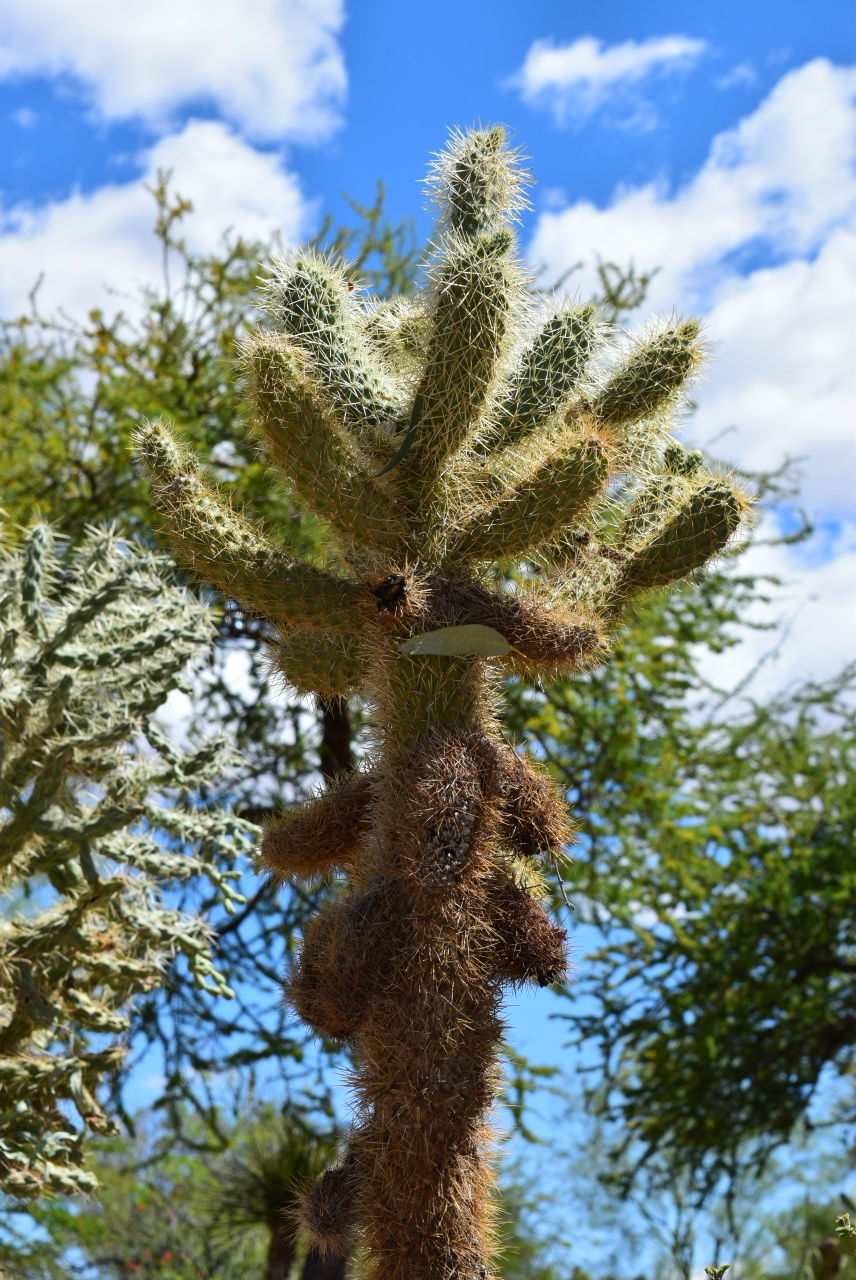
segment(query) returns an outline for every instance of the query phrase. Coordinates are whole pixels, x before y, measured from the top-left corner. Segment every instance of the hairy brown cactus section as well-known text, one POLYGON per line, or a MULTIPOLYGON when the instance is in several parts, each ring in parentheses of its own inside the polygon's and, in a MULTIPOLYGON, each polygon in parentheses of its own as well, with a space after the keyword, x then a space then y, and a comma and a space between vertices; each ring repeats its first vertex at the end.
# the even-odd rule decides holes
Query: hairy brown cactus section
POLYGON ((295 1007, 317 1033, 350 1044, 358 1121, 348 1154, 304 1197, 303 1222, 314 1245, 328 1256, 362 1245, 374 1280, 489 1280, 492 1274, 490 1106, 498 1088, 502 992, 509 984, 559 982, 567 967, 565 936, 536 900, 534 859, 560 856, 570 837, 564 806, 548 777, 501 738, 498 713, 501 678, 582 674, 604 660, 622 609, 633 596, 694 573, 736 533, 746 502, 728 479, 706 475, 701 460, 668 438, 669 418, 700 358, 697 325, 683 320, 657 327, 622 351, 604 376, 605 327, 591 306, 555 308, 536 324, 508 220, 523 203, 525 177, 500 128, 455 135, 432 170, 440 223, 425 288, 416 298, 366 304, 350 293, 346 266, 308 253, 275 265, 266 289, 272 325, 247 343, 242 356, 248 397, 260 438, 301 501, 327 524, 331 552, 326 567, 294 563, 273 538, 238 516, 160 423, 142 430, 142 447, 175 549, 205 578, 269 621, 280 667, 295 687, 331 697, 359 691, 371 712, 373 743, 368 766, 267 829, 261 864, 284 882, 333 877, 333 894, 310 925, 287 988, 295 1007))

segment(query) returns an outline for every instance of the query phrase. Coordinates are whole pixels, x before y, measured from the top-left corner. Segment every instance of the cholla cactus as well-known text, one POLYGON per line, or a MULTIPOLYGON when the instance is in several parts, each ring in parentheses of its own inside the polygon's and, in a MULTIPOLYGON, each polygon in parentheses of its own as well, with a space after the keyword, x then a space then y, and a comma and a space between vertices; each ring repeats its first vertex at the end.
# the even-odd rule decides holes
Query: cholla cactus
POLYGON ((373 710, 374 750, 369 763, 322 797, 271 825, 262 841, 262 865, 287 882, 341 873, 347 887, 311 923, 289 985, 290 1000, 315 1031, 353 1046, 358 1118, 347 1157, 305 1196, 304 1223, 316 1247, 340 1253, 360 1242, 382 1280, 478 1280, 491 1274, 489 1109, 497 1087, 501 992, 507 984, 557 982, 566 968, 565 937, 538 903, 537 857, 561 854, 570 837, 563 804, 544 775, 503 740, 498 723, 499 677, 503 669, 530 677, 583 671, 607 659, 610 632, 632 596, 692 573, 723 549, 739 528, 744 501, 729 480, 706 475, 699 459, 668 439, 669 419, 701 357, 697 325, 685 320, 654 328, 605 368, 606 332, 592 306, 564 308, 536 321, 508 221, 523 202, 524 175, 500 128, 456 135, 431 174, 441 219, 427 287, 417 300, 361 305, 341 264, 308 253, 277 264, 264 290, 273 326, 249 340, 241 358, 252 415, 267 453, 299 496, 329 527, 331 551, 325 566, 296 563, 267 534, 235 513, 161 423, 141 431, 142 448, 173 545, 197 573, 270 622, 282 671, 297 688, 342 697, 358 689, 373 710), (495 562, 528 567, 519 591, 504 588, 495 562))
POLYGON ((39 525, 26 535, 22 551, 0 559, 0 887, 7 894, 0 933, 0 1188, 17 1196, 90 1190, 95 1179, 82 1168, 84 1130, 107 1133, 112 1125, 97 1097, 98 1087, 122 1062, 130 999, 158 984, 168 957, 180 951, 197 983, 220 995, 229 991, 212 963, 210 931, 203 920, 166 906, 159 890, 203 875, 226 904, 238 899, 223 868, 225 846, 253 829, 222 812, 194 807, 194 793, 221 777, 229 760, 222 741, 212 740, 187 751, 176 750, 150 720, 184 666, 211 637, 204 609, 164 577, 162 562, 151 554, 120 546, 109 532, 93 532, 73 555, 56 559, 47 530, 39 525))

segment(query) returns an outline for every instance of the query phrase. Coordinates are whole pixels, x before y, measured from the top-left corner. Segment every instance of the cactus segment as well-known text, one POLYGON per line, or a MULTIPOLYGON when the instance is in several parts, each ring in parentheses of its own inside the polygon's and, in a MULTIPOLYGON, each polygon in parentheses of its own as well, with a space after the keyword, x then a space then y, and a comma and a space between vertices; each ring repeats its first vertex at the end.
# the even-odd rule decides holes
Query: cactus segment
POLYGON ((286 633, 275 645, 276 664, 285 678, 298 692, 326 697, 348 697, 358 691, 362 680, 362 670, 357 644, 352 636, 304 630, 286 633))
POLYGON ((354 1150, 357 1140, 353 1139, 346 1160, 340 1166, 326 1171, 300 1198, 299 1220, 309 1239, 323 1259, 341 1259, 349 1257, 356 1242, 358 1226, 358 1195, 359 1187, 354 1150))
POLYGON ((406 296, 367 303, 362 322, 362 328, 368 342, 395 375, 411 376, 418 367, 424 353, 430 331, 429 317, 418 301, 406 296))
POLYGON ((526 437, 537 432, 573 393, 597 345, 600 329, 595 306, 589 305, 559 311, 547 320, 529 347, 525 349, 500 401, 492 416, 488 437, 489 447, 494 450, 515 445, 526 437))
POLYGON ((372 777, 366 773, 358 771, 337 780, 331 789, 267 825, 260 847, 260 866, 281 881, 295 882, 328 875, 335 869, 345 869, 353 863, 360 845, 370 830, 369 811, 372 798, 372 777))
POLYGON ((510 253, 514 239, 510 231, 503 229, 471 239, 448 239, 433 272, 431 311, 432 333, 423 374, 416 393, 410 420, 414 438, 412 453, 420 470, 427 475, 436 475, 444 460, 468 440, 486 405, 500 359, 508 343, 514 306, 520 295, 519 270, 510 253))
POLYGON ((489 129, 469 131, 453 131, 446 149, 438 155, 429 173, 428 184, 433 203, 438 207, 441 224, 459 236, 470 238, 494 231, 530 205, 524 191, 531 179, 521 166, 519 153, 508 145, 505 127, 497 126, 489 129))
POLYGON ((699 325, 694 321, 686 321, 667 328, 649 338, 638 341, 628 359, 611 374, 602 390, 590 400, 589 406, 596 422, 605 426, 621 427, 638 422, 657 413, 676 397, 701 362, 701 345, 699 341, 699 325))
POLYGON ((341 423, 359 438, 368 441, 390 435, 390 427, 403 408, 393 385, 373 358, 353 311, 349 295, 351 287, 343 266, 316 254, 307 253, 275 264, 264 291, 265 306, 275 325, 305 351, 341 423))
POLYGON ((610 452, 600 439, 591 435, 576 442, 547 460, 530 476, 487 508, 477 511, 469 526, 453 544, 451 554, 462 559, 492 561, 501 557, 522 555, 530 548, 548 540, 579 518, 604 488, 610 469, 610 452))
POLYGON ((363 541, 375 546, 395 547, 406 529, 393 495, 371 478, 378 468, 378 460, 359 448, 350 433, 344 432, 305 353, 278 335, 260 332, 243 346, 242 367, 257 429, 272 460, 291 481, 299 497, 349 545, 363 541))
POLYGON ((395 883, 377 883, 365 893, 326 905, 306 929, 303 946, 286 986, 286 993, 300 1016, 320 1036, 345 1042, 351 1041, 367 1016, 377 982, 382 976, 384 958, 390 956, 396 942, 401 915, 395 883))
POLYGON ((661 472, 639 488, 626 510, 616 536, 616 548, 625 551, 633 551, 646 544, 663 525, 688 494, 692 492, 692 484, 683 476, 661 472))
POLYGON ((567 807, 559 790, 548 776, 510 746, 485 739, 481 750, 489 754, 497 785, 502 837, 521 857, 537 860, 544 852, 554 857, 562 855, 573 838, 573 830, 568 819, 567 807))
POLYGON ((161 422, 152 422, 139 429, 138 447, 152 482, 155 503, 165 518, 175 552, 201 577, 253 612, 306 627, 350 633, 357 617, 358 587, 304 564, 297 563, 236 512, 204 477, 192 457, 178 445, 170 431, 161 422))
POLYGON ((739 527, 741 519, 741 503, 735 491, 725 482, 712 480, 692 492, 663 527, 650 540, 630 557, 623 568, 620 591, 635 591, 667 585, 691 574, 724 549, 739 527))
POLYGON ((547 914, 526 889, 506 875, 497 875, 491 883, 488 898, 489 918, 495 934, 494 962, 497 975, 505 981, 520 985, 534 980, 542 987, 559 982, 565 977, 567 969, 566 931, 552 922, 547 914))

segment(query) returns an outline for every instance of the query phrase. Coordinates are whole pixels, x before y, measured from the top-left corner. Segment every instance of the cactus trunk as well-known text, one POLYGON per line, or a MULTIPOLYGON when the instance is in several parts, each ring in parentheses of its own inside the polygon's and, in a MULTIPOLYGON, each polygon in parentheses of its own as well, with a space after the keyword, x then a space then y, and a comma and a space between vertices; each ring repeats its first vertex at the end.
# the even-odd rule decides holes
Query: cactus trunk
POLYGON ((471 1280, 486 1276, 490 1253, 489 1134, 484 1115, 496 1092, 501 1025, 498 1014, 500 991, 491 967, 491 939, 486 923, 488 816, 471 754, 461 747, 485 734, 483 674, 478 660, 470 660, 464 672, 453 658, 434 658, 425 672, 424 662, 395 653, 378 673, 392 692, 389 728, 383 735, 378 771, 374 830, 378 849, 377 863, 365 870, 391 888, 389 909, 397 918, 364 1022, 354 1038, 360 1069, 356 1084, 361 1122, 358 1145, 359 1209, 364 1239, 379 1275, 392 1278, 445 1276, 471 1280), (415 708, 419 736, 401 739, 395 728, 412 720, 415 708), (407 838, 415 822, 433 840, 407 838), (408 665, 410 670, 393 676, 392 665, 408 665))

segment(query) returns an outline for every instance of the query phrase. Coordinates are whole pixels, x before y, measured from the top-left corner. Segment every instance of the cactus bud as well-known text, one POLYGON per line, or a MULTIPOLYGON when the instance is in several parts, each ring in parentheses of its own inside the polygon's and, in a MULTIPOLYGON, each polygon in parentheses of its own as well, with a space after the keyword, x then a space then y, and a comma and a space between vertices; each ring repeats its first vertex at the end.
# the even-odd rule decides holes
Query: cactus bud
POLYGON ((704 463, 704 454, 699 450, 689 451, 676 440, 670 439, 666 446, 663 457, 663 464, 665 471, 674 476, 681 476, 692 477, 698 475, 704 463))

